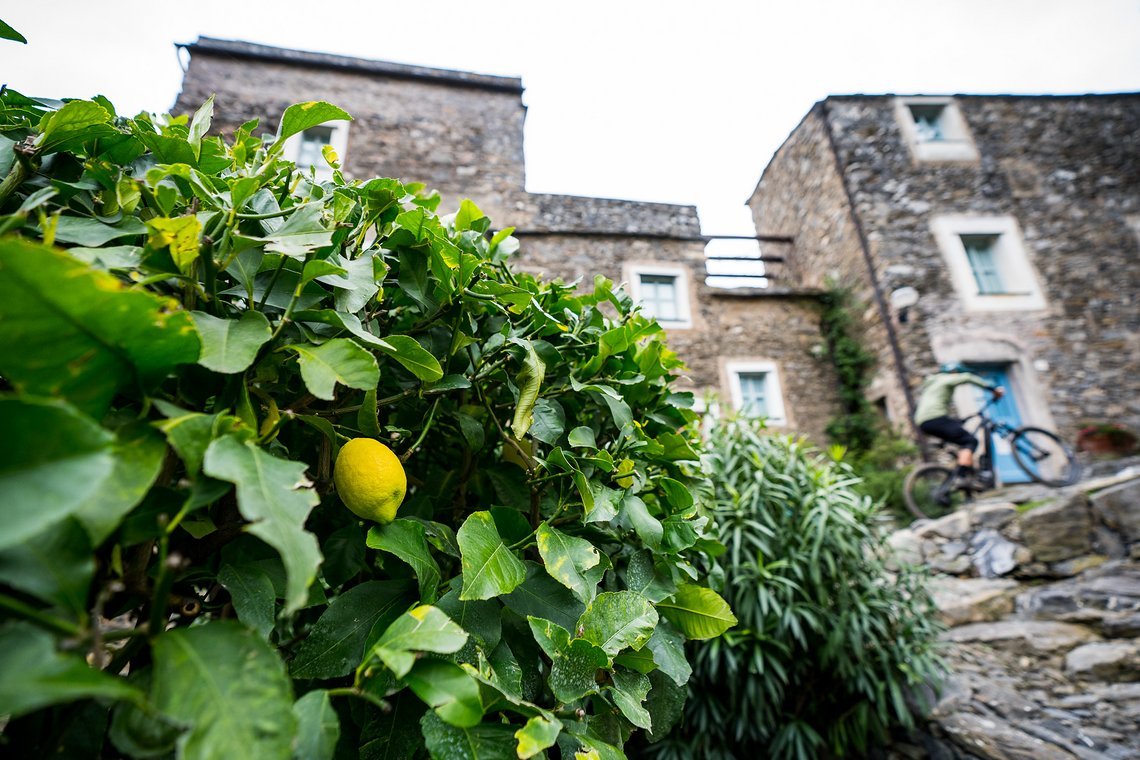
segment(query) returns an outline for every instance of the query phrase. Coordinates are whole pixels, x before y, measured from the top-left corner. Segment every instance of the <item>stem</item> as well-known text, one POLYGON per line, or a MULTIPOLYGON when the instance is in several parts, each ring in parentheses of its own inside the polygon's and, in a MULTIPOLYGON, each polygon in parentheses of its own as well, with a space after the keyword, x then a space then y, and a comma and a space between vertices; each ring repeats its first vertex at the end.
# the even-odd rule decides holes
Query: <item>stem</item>
POLYGON ((412 445, 400 458, 402 463, 407 461, 412 455, 423 441, 431 427, 433 423, 436 410, 437 410, 440 400, 438 397, 433 404, 423 428, 418 438, 412 445))
POLYGON ((291 322, 291 315, 300 296, 303 286, 301 283, 304 281, 299 281, 289 302, 285 311, 271 337, 269 344, 276 339, 287 323, 291 322))
POLYGON ((285 208, 275 212, 271 212, 263 214, 255 214, 237 213, 236 218, 244 220, 264 220, 284 216, 298 209, 321 202, 322 201, 308 201, 285 208))
POLYGON ((23 162, 16 160, 8 174, 0 185, 0 203, 2 203, 24 182, 27 177, 27 169, 23 162))
POLYGON ((35 623, 52 631, 67 636, 77 636, 81 633, 79 627, 73 623, 44 613, 25 603, 15 598, 0 594, 0 608, 31 622, 35 623))
POLYGON ((159 574, 154 587, 149 620, 149 630, 157 635, 165 630, 167 607, 167 599, 173 580, 168 561, 169 539, 168 535, 163 535, 160 540, 158 560, 159 574))
POLYGON ((288 257, 282 255, 281 259, 272 277, 260 302, 257 307, 257 311, 263 311, 266 303, 286 263, 288 257))

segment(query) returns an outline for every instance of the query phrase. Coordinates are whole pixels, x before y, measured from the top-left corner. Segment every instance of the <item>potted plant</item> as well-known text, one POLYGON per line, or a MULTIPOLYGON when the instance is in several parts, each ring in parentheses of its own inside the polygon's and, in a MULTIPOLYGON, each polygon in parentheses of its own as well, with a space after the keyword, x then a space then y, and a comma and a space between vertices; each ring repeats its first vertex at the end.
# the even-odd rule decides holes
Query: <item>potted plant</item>
POLYGON ((1137 435, 1122 424, 1103 422, 1088 425, 1079 431, 1077 437, 1077 446, 1079 450, 1095 454, 1105 454, 1121 456, 1129 454, 1136 450, 1138 439, 1137 435))

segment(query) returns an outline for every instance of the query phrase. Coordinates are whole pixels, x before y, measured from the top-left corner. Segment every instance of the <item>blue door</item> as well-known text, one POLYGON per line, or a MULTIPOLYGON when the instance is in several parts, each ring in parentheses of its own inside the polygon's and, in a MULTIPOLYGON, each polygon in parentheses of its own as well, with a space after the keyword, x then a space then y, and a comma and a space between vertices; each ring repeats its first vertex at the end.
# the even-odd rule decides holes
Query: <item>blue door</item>
MULTIPOLYGON (((970 370, 992 384, 1005 388, 1006 394, 987 409, 987 414, 992 418, 1016 428, 1022 424, 1022 419, 1013 396, 1006 365, 970 365, 970 370)), ((1017 464, 1013 457, 1009 441, 996 436, 991 442, 995 468, 999 482, 1005 484, 1029 482, 1030 478, 1017 464)), ((974 388, 979 407, 991 399, 989 392, 979 388, 974 388)))

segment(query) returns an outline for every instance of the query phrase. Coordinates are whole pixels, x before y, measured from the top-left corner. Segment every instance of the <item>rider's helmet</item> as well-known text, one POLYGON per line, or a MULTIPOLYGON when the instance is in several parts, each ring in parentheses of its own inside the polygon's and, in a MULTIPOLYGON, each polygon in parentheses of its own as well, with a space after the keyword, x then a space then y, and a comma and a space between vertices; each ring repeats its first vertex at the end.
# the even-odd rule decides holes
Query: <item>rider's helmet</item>
POLYGON ((966 365, 960 362, 951 362, 947 363, 943 363, 939 368, 939 373, 961 373, 970 371, 966 365))

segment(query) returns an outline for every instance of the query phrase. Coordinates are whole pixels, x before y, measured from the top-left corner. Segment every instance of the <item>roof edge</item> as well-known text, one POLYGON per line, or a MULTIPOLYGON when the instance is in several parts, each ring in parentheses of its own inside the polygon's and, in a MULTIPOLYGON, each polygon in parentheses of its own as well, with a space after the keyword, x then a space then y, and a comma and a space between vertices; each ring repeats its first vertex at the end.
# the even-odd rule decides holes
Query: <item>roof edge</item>
POLYGON ((399 79, 426 81, 447 85, 522 95, 524 90, 521 78, 482 74, 446 69, 442 69, 333 54, 278 47, 257 43, 200 36, 194 43, 176 43, 177 47, 187 49, 191 54, 202 53, 254 60, 268 61, 293 65, 378 75, 399 79))

